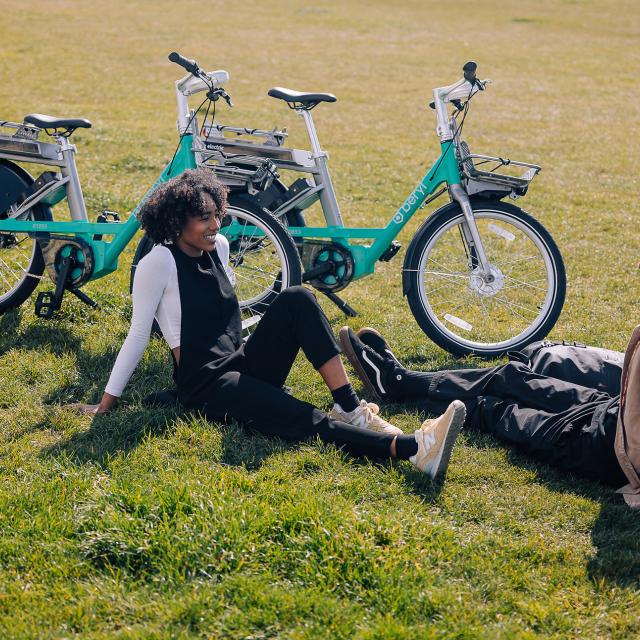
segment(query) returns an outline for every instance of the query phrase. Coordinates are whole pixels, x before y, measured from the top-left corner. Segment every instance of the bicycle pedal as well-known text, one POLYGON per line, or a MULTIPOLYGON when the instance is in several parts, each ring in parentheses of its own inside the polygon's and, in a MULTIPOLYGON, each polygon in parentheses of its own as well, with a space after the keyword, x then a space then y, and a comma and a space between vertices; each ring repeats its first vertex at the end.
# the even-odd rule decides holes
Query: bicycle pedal
POLYGON ((382 262, 388 262, 397 254, 401 247, 400 243, 394 240, 389 246, 383 253, 378 260, 382 262))
POLYGON ((60 305, 55 297, 55 293, 50 291, 38 293, 35 305, 35 315, 41 318, 50 319, 53 315, 55 311, 59 309, 60 305))

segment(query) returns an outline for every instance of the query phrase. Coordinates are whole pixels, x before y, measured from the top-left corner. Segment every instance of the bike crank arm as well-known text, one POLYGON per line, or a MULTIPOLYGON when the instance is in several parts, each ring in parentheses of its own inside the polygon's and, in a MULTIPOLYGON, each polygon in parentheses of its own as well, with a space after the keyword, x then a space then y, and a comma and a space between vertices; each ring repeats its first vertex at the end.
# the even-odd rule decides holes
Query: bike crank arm
MULTIPOLYGON (((324 295, 332 302, 348 317, 355 317, 359 314, 351 306, 330 290, 317 287, 315 287, 318 291, 324 295)), ((336 268, 332 261, 328 261, 304 272, 302 278, 302 282, 309 282, 323 275, 330 273, 336 268)))
POLYGON ((464 230, 465 239, 472 248, 481 270, 481 276, 488 282, 493 281, 494 277, 491 272, 490 264, 487 259, 486 255, 474 216, 473 211, 468 195, 459 184, 454 184, 449 186, 449 190, 453 199, 459 204, 463 213, 467 226, 464 230), (470 234, 470 239, 467 234, 470 234))

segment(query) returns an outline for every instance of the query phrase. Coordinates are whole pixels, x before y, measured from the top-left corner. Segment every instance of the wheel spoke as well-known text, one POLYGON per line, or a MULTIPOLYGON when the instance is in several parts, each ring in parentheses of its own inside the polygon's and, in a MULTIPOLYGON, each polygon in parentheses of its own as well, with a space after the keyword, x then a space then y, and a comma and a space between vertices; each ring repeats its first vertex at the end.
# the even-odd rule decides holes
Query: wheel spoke
POLYGON ((497 302, 506 306, 512 310, 515 314, 519 315, 519 316, 527 321, 526 317, 518 313, 515 309, 517 307, 524 310, 529 312, 537 316, 537 310, 532 310, 522 305, 509 301, 504 298, 502 298, 495 296, 492 298, 497 302))
POLYGON ((528 282, 521 281, 513 277, 509 277, 509 280, 513 281, 517 284, 513 285, 505 286, 504 285, 503 290, 516 289, 526 287, 537 290, 542 292, 546 292, 547 288, 535 286, 532 282, 546 282, 547 280, 546 278, 542 278, 528 282))

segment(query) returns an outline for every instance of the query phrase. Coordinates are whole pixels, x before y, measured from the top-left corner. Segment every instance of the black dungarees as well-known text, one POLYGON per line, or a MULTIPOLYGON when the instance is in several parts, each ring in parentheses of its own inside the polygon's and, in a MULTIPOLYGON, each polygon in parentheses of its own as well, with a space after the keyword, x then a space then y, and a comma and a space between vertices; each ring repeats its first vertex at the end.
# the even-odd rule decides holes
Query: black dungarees
POLYGON ((269 307, 249 340, 243 344, 240 311, 233 288, 215 251, 196 258, 185 255, 176 245, 167 245, 176 261, 181 309, 180 361, 175 375, 179 399, 185 407, 202 411, 206 416, 218 420, 229 416, 261 432, 295 440, 317 435, 323 440, 343 447, 354 455, 366 455, 377 458, 388 458, 392 436, 352 426, 342 422, 329 419, 325 412, 286 393, 282 387, 300 348, 316 370, 340 352, 326 318, 312 293, 303 287, 292 287, 283 291, 269 307))

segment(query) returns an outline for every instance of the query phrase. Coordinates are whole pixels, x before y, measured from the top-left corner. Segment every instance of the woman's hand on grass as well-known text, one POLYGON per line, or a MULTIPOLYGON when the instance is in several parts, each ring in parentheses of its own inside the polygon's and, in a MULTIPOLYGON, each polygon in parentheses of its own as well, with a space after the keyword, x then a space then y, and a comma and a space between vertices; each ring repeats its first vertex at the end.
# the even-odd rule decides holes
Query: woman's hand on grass
POLYGON ((72 403, 72 404, 63 405, 65 408, 70 409, 82 415, 99 415, 107 412, 109 410, 104 408, 101 404, 72 403))
POLYGON ((100 415, 112 410, 115 406, 118 398, 105 392, 99 404, 72 403, 64 406, 82 415, 100 415))

